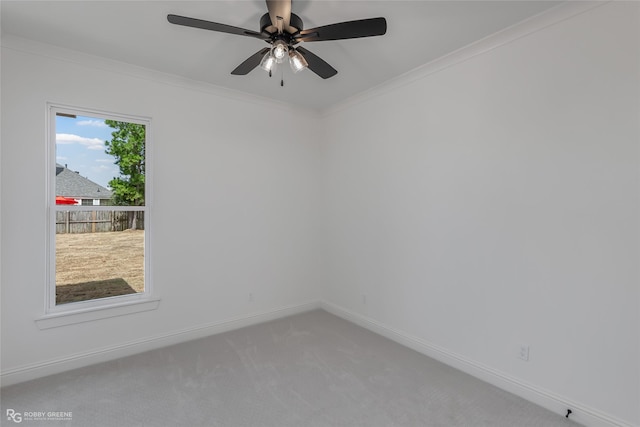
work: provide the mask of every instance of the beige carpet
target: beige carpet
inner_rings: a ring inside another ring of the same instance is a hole
[[[23,414],[29,412],[72,412],[70,420],[24,421],[19,425],[124,426],[263,426],[283,427],[322,426],[468,426],[513,427],[578,426],[562,415],[551,412],[321,310],[306,313],[162,349],[56,375],[2,389],[2,425],[15,425],[5,415],[8,408]]]

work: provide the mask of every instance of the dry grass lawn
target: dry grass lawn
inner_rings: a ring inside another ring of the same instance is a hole
[[[127,230],[126,231],[71,234],[56,234],[56,302],[60,304],[121,295],[144,291],[144,230]]]

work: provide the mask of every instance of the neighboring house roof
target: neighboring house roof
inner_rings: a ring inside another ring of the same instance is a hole
[[[73,171],[62,165],[56,163],[56,195],[61,196],[79,199],[110,199],[113,193],[106,188],[82,176],[77,172]]]

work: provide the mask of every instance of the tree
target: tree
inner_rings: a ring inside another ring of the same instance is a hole
[[[111,120],[104,120],[106,124],[115,130],[111,133],[112,139],[109,141],[105,141],[106,153],[116,158],[115,164],[119,167],[120,176],[108,181],[113,193],[112,200],[115,205],[124,206],[143,206],[145,202],[145,125]],[[133,211],[130,216],[130,228],[135,230],[137,226],[137,211]]]

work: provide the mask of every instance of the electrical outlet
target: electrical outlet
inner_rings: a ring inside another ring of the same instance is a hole
[[[362,294],[362,304],[365,305],[367,304],[367,296],[366,294]]]
[[[249,293],[248,296],[248,301],[252,302],[254,300],[253,293]]]
[[[524,361],[528,361],[529,359],[529,355],[530,349],[529,345],[525,344],[520,344],[519,348],[518,357],[520,359]]]

